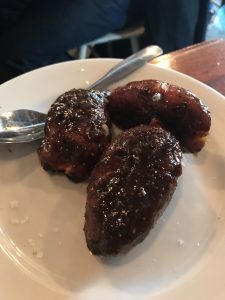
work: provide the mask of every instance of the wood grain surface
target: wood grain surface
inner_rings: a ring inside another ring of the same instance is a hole
[[[225,96],[225,40],[212,40],[181,49],[159,57],[153,60],[152,63],[160,66],[166,68],[170,68],[191,76],[205,83],[221,93]]]

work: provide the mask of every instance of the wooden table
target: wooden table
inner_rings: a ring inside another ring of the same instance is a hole
[[[181,49],[182,50],[175,51],[157,58],[151,62],[162,67],[169,68],[176,70],[191,76],[205,83],[221,93],[225,96],[225,40],[212,40]]]

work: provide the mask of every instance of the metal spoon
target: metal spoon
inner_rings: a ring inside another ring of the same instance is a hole
[[[4,113],[0,115],[0,143],[23,143],[33,141],[42,138],[44,134],[44,130],[45,120],[46,115],[42,113],[36,111],[24,109],[21,109],[13,111]],[[104,89],[111,84],[116,82],[121,79],[130,74],[154,58],[162,54],[163,52],[161,48],[155,45],[147,47],[143,49],[123,60],[111,69],[101,78],[89,86],[88,89]]]
[[[10,112],[3,113],[0,117],[0,143],[20,143],[32,141],[43,137],[46,114],[39,112],[31,110],[25,109],[21,109]]]

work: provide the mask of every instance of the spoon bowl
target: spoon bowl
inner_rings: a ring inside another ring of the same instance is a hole
[[[0,143],[16,143],[27,142],[38,139],[43,137],[44,129],[45,124],[46,114],[36,111],[25,109],[21,109],[9,112],[1,114],[0,119]]]

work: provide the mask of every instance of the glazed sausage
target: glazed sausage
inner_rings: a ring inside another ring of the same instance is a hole
[[[181,87],[157,80],[144,80],[131,82],[124,86],[114,90],[108,98],[109,100],[109,108],[112,119],[120,128],[129,128],[141,124],[148,124],[153,117],[157,116],[160,120],[176,137],[180,142],[183,149],[192,152],[199,152],[203,147],[211,125],[211,119],[209,110],[195,94]]]
[[[155,123],[154,126],[141,125],[123,132],[115,138],[105,151],[100,161],[95,167],[89,179],[89,184],[87,190],[87,197],[84,229],[88,248],[94,255],[106,255],[117,254],[121,252],[126,252],[144,239],[159,217],[171,199],[177,184],[177,180],[182,172],[181,160],[182,154],[179,143],[172,134],[162,128]]]
[[[60,96],[52,105],[47,115],[45,127],[45,135],[41,145],[38,151],[40,161],[44,169],[63,172],[74,181],[80,181],[86,179],[89,175],[94,166],[98,161],[102,153],[110,141],[110,120],[106,105],[107,100],[103,92],[91,91],[80,89],[73,89]]]

